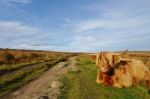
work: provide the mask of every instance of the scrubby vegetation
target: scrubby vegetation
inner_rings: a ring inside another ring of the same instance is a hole
[[[61,61],[65,61],[70,57],[75,55],[76,54],[69,53],[57,52],[39,51],[18,50],[17,50],[3,49],[4,50],[0,50],[0,96],[2,96],[24,84],[32,80],[33,79],[37,78],[39,75],[53,66],[57,63]]]
[[[129,53],[129,57],[139,60],[142,60],[146,66],[150,68],[150,52],[148,51],[146,52],[127,52]]]
[[[41,51],[25,50],[20,50],[4,49],[0,49],[0,65],[2,65],[6,64],[4,65],[11,64],[23,63],[30,62],[40,62],[54,60],[56,59],[56,56],[65,57],[63,56],[70,55],[70,53],[58,52]]]
[[[121,89],[108,86],[104,86],[96,83],[97,70],[97,66],[92,62],[88,59],[88,57],[84,55],[77,58],[77,64],[76,64],[79,69],[81,69],[81,72],[70,72],[65,75],[60,79],[65,85],[65,86],[62,90],[62,94],[57,98],[60,99],[150,99],[150,94],[148,93],[148,89],[142,84],[137,86],[133,86],[129,88],[121,88]],[[144,60],[144,63],[147,63],[147,66],[150,66],[150,64],[148,64],[150,60],[148,59],[146,59],[150,57],[146,54],[148,57],[146,58],[145,59],[146,56],[143,57],[142,54],[135,55],[137,54],[135,53],[129,53],[129,56],[133,58],[140,59]]]

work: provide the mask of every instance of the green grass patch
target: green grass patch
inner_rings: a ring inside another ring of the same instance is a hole
[[[65,75],[60,79],[65,85],[64,89],[62,90],[62,94],[59,95],[58,99],[150,99],[150,95],[148,93],[148,89],[145,87],[138,85],[139,86],[135,86],[128,88],[121,88],[121,89],[108,86],[104,86],[96,83],[97,70],[97,66],[86,57],[85,56],[81,56],[77,58],[77,67],[81,69],[81,72],[70,72]]]
[[[39,76],[40,74],[48,69],[48,66],[44,65],[40,65],[38,66],[33,68],[29,68],[23,71],[20,71],[14,74],[8,74],[1,77],[0,78],[0,96],[3,96],[5,94],[18,87],[21,85],[22,85],[35,78]]]
[[[36,62],[26,62],[28,63],[24,63],[12,64],[5,64],[0,66],[0,71],[6,71],[16,69],[20,67],[24,67],[23,66],[35,63]]]
[[[15,89],[24,84],[25,84],[30,81],[36,78],[43,73],[46,69],[44,68],[42,69],[40,69],[26,76],[21,78],[22,79],[15,80],[17,81],[10,83],[12,84],[9,84],[1,89],[0,90],[0,96],[2,96]]]

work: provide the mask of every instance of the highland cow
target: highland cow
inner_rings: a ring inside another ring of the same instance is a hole
[[[92,60],[94,60],[95,61],[97,66],[98,66],[97,82],[105,85],[109,85],[120,88],[125,87],[129,87],[133,85],[136,85],[143,81],[146,81],[149,87],[150,81],[150,72],[148,68],[149,67],[146,67],[142,61],[138,60],[131,59],[127,57],[123,56],[125,55],[125,53],[121,54],[117,53],[106,52],[102,52],[94,55],[92,55]]]

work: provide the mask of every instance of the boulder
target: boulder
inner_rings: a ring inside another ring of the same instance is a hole
[[[17,91],[12,94],[15,96],[16,96],[20,94],[20,93],[21,92]]]
[[[58,81],[53,81],[51,85],[52,88],[63,88],[64,86],[64,84]]]
[[[79,72],[80,74],[81,70],[79,68],[75,67],[74,67],[70,70],[74,72]]]

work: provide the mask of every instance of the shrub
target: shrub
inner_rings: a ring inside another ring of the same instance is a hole
[[[7,52],[6,50],[3,54],[2,52],[2,59],[5,64],[12,63],[14,62],[15,58],[12,54]]]

